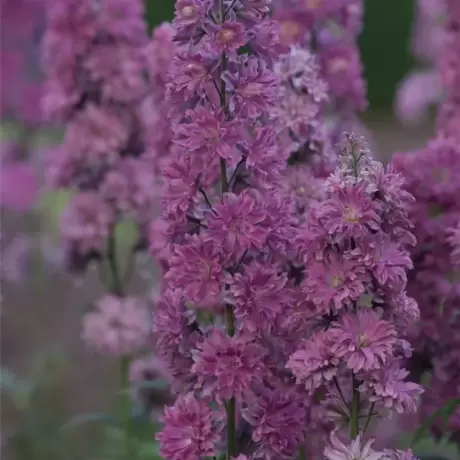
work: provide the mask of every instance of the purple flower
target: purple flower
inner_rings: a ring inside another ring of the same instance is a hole
[[[362,444],[361,436],[359,436],[348,445],[345,445],[337,436],[335,432],[331,432],[330,440],[324,451],[325,460],[387,460],[386,455],[382,452],[376,452],[371,447],[374,441],[373,438],[364,444]]]
[[[416,383],[404,381],[409,374],[408,371],[399,367],[398,363],[393,361],[383,368],[377,370],[369,374],[360,386],[359,391],[362,392],[369,401],[374,402],[388,410],[394,411],[400,414],[405,413],[414,413],[417,409],[417,404],[419,396],[423,393],[422,387]]]
[[[239,57],[239,64],[237,72],[228,71],[223,77],[228,86],[229,90],[234,91],[231,102],[234,104],[235,110],[242,118],[255,119],[265,112],[269,111],[277,101],[278,97],[278,80],[272,71],[265,66],[262,61],[254,57],[243,57]]]
[[[161,419],[164,424],[164,428],[156,435],[156,439],[160,442],[160,453],[162,457],[168,460],[199,460],[204,457],[211,457],[216,455],[216,445],[220,438],[219,428],[216,423],[215,416],[205,401],[195,399],[192,393],[179,395],[174,405],[169,407],[165,407],[165,412]]]
[[[195,315],[192,310],[186,309],[182,291],[173,287],[164,292],[156,304],[155,313],[153,316],[153,325],[152,329],[155,335],[156,343],[156,350],[161,356],[165,357],[175,352],[178,347],[187,335],[189,333],[188,328],[195,319]]]
[[[338,311],[348,304],[359,299],[366,289],[366,285],[367,277],[363,267],[356,261],[350,258],[345,257],[336,253],[332,253],[322,261],[314,261],[308,267],[307,272],[307,276],[303,284],[303,289],[307,296],[317,307],[320,312],[325,313],[332,311]]]
[[[291,298],[290,293],[286,286],[287,282],[287,275],[279,273],[276,266],[255,262],[250,265],[245,267],[244,273],[236,273],[230,283],[230,292],[232,296],[232,302],[235,306],[233,311],[237,321],[238,328],[252,333],[269,332],[275,325],[276,318],[280,315],[289,303]]]
[[[312,338],[304,341],[301,348],[290,356],[286,366],[293,373],[296,378],[297,383],[303,384],[308,392],[312,393],[323,385],[331,381],[337,374],[340,361],[334,353],[332,348],[335,343],[335,336],[329,331],[320,331],[314,334]]]
[[[111,295],[107,295],[98,301],[95,310],[85,314],[83,318],[83,326],[82,337],[89,346],[100,352],[110,355],[123,356],[132,354],[146,345],[150,332],[150,325],[148,319],[148,313],[143,303],[139,299],[133,298],[121,298]]]
[[[112,208],[105,202],[97,192],[80,192],[73,197],[69,205],[65,210],[61,218],[61,233],[65,241],[77,250],[82,255],[95,251],[103,250],[115,218]]]
[[[303,441],[305,425],[305,410],[302,397],[294,388],[271,388],[266,385],[259,384],[254,390],[248,394],[246,401],[246,407],[243,413],[243,418],[253,427],[252,439],[256,444],[255,458],[262,458],[271,460],[292,458],[295,454],[298,445]]]
[[[419,460],[414,455],[411,449],[405,450],[394,450],[384,449],[383,453],[385,456],[385,460]]]
[[[167,214],[173,215],[179,218],[185,215],[188,211],[191,205],[196,198],[198,191],[197,177],[199,172],[194,166],[189,156],[181,155],[175,155],[168,160],[162,171],[164,179],[162,191],[162,200]]]
[[[204,237],[212,239],[217,244],[223,244],[223,251],[233,263],[237,262],[244,253],[250,249],[261,250],[266,240],[268,233],[268,229],[263,225],[266,217],[266,214],[253,195],[244,192],[240,195],[236,195],[231,193],[224,195],[222,204],[217,204],[214,208],[214,214],[210,212],[208,214],[207,223],[208,227]]]
[[[321,204],[319,217],[327,230],[334,240],[339,242],[344,239],[353,238],[359,244],[360,239],[366,237],[369,233],[378,231],[380,227],[379,207],[378,203],[370,198],[366,190],[364,185],[351,186],[338,190],[332,197]]]
[[[185,114],[189,122],[178,126],[175,142],[186,150],[192,152],[191,155],[199,155],[203,164],[208,164],[215,161],[215,154],[219,157],[230,161],[230,163],[236,163],[236,143],[241,137],[241,127],[238,122],[232,121],[226,121],[226,117],[223,110],[213,112],[203,107],[199,107],[194,110],[189,111]]]
[[[227,20],[219,24],[209,21],[206,23],[205,30],[208,35],[207,45],[208,45],[210,53],[217,56],[226,53],[228,57],[235,55],[239,48],[247,43],[247,35],[245,27],[239,22],[232,20]]]
[[[188,28],[192,28],[202,23],[208,12],[211,6],[211,0],[177,0],[175,7],[175,24],[179,29]]]
[[[205,84],[211,80],[213,70],[217,65],[218,61],[206,55],[199,53],[191,53],[179,52],[173,57],[169,69],[168,96],[174,100],[185,101],[194,96],[196,92],[203,88]]]
[[[363,370],[367,371],[379,368],[387,362],[392,355],[394,347],[396,343],[396,332],[393,326],[388,322],[380,319],[379,315],[374,310],[359,310],[355,313],[348,313],[342,316],[338,322],[334,323],[331,329],[331,334],[335,334],[335,342],[333,346],[333,351],[337,357],[341,358],[349,369],[356,373]]]
[[[205,240],[201,237],[197,235],[187,235],[184,245],[174,245],[170,263],[170,269],[165,276],[165,279],[174,283],[174,285],[183,290],[184,297],[190,301],[198,302],[206,300],[219,298],[222,280],[223,270],[219,253],[219,248],[216,243],[210,240]]]
[[[249,388],[252,383],[262,379],[264,372],[264,358],[266,354],[266,350],[254,342],[254,338],[249,335],[238,334],[231,337],[221,329],[213,328],[207,338],[203,340],[193,352],[194,363],[192,370],[198,377],[196,388],[200,390],[203,397],[211,396],[221,403],[234,397],[240,399],[245,391]]]
[[[360,110],[366,109],[366,101],[365,86],[362,77],[362,67],[359,56],[359,52],[354,44],[350,45],[345,40],[326,47],[320,53],[320,59],[322,66],[323,74],[332,94],[340,100],[344,100],[347,105]]]

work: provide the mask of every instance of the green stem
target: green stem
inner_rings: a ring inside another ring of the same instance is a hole
[[[232,458],[237,456],[237,452],[236,431],[236,415],[235,398],[231,398],[226,404],[227,416],[227,456],[228,460]]]
[[[121,397],[120,414],[125,433],[125,448],[126,458],[131,460],[135,457],[132,442],[131,421],[131,406],[130,395],[123,390]],[[122,390],[129,388],[129,378],[130,356],[122,356],[120,359],[120,381]]]
[[[116,295],[120,297],[124,297],[124,292],[122,280],[120,275],[119,270],[116,251],[116,240],[114,230],[113,228],[108,238],[107,257],[109,268],[111,283],[111,292]]]
[[[353,374],[353,395],[351,404],[350,417],[350,436],[353,441],[357,437],[359,433],[359,420],[360,398],[360,394],[358,390],[359,383]]]
[[[305,443],[302,443],[299,448],[299,460],[305,460],[307,459],[307,455],[306,450]]]
[[[375,403],[372,403],[369,409],[369,411],[367,415],[363,430],[363,432],[366,432],[369,426],[373,413],[375,407]]]

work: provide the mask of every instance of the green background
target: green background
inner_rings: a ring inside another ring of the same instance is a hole
[[[370,105],[370,109],[374,111],[390,110],[392,106],[396,85],[414,64],[412,59],[408,52],[409,35],[413,14],[414,0],[365,0],[365,27],[360,39],[360,45],[365,68]],[[150,28],[162,22],[171,20],[173,14],[174,0],[146,0],[146,12]]]

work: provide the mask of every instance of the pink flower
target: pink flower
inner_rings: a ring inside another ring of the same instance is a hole
[[[254,382],[262,379],[264,372],[264,358],[266,354],[266,350],[254,342],[254,337],[238,334],[231,337],[221,329],[213,328],[207,338],[197,346],[197,350],[193,351],[194,364],[192,370],[198,377],[196,388],[200,390],[203,397],[211,396],[221,403],[234,397],[240,399],[249,386]]]
[[[160,442],[160,453],[162,457],[168,460],[199,460],[204,457],[211,457],[216,455],[216,445],[220,438],[219,431],[215,416],[205,401],[195,399],[192,393],[179,395],[174,405],[170,407],[165,407],[165,412],[161,419],[164,424],[164,428],[156,435],[156,439]]]
[[[343,360],[346,366],[355,373],[380,368],[392,355],[396,340],[396,332],[393,326],[386,321],[380,319],[379,315],[374,310],[359,310],[355,313],[348,313],[342,316],[338,322],[334,323],[330,330],[331,334],[335,334],[335,342],[333,346],[333,351],[336,356]]]
[[[314,334],[312,338],[304,341],[301,348],[290,356],[286,366],[293,373],[296,378],[297,383],[301,383],[305,385],[306,390],[312,393],[321,386],[331,381],[337,374],[340,361],[334,353],[332,348],[335,343],[336,337],[329,331],[320,331]]]
[[[253,333],[269,332],[275,325],[276,318],[286,309],[291,299],[289,291],[286,287],[287,281],[287,276],[279,273],[276,266],[255,262],[245,268],[245,273],[236,273],[230,283],[230,292],[232,296],[232,303],[235,305],[234,310],[234,314],[237,320],[237,324],[239,329]]]
[[[179,217],[181,217],[185,215],[196,198],[198,191],[198,182],[197,184],[198,171],[194,168],[190,157],[183,155],[175,155],[169,158],[162,171],[164,181],[161,194],[166,213]]]
[[[323,74],[331,92],[337,99],[346,101],[347,105],[360,110],[366,109],[366,96],[365,85],[362,76],[362,66],[359,55],[359,52],[354,44],[350,44],[343,40],[325,47],[320,53],[320,59],[322,66]]]
[[[210,21],[206,23],[205,29],[209,36],[207,43],[209,50],[212,55],[218,56],[226,52],[229,55],[235,55],[239,48],[243,46],[247,43],[247,34],[244,26],[239,22],[232,20],[227,20],[219,24]]]
[[[351,441],[350,445],[346,445],[336,436],[335,432],[331,432],[330,441],[324,451],[325,460],[387,460],[386,455],[382,452],[376,452],[371,447],[374,441],[373,438],[362,445],[361,436],[358,436],[355,440]]]
[[[223,251],[233,263],[236,263],[245,252],[251,249],[257,250],[261,250],[265,243],[268,233],[268,229],[263,225],[266,215],[262,208],[253,195],[244,192],[239,195],[228,193],[224,195],[222,203],[214,206],[214,214],[209,211],[207,221],[208,228],[205,235],[218,244],[223,244]]]
[[[322,261],[316,261],[311,263],[306,270],[307,276],[303,284],[303,289],[309,299],[316,305],[320,312],[325,313],[332,311],[338,311],[348,304],[359,299],[366,289],[364,282],[367,280],[363,267],[352,259],[344,257],[336,253],[332,253]]]
[[[270,460],[281,459],[288,459],[293,457],[299,444],[304,439],[305,419],[305,409],[303,399],[299,393],[293,388],[272,388],[262,384],[256,386],[253,392],[249,393],[246,400],[246,407],[243,412],[243,418],[253,427],[252,439],[256,444],[255,458],[262,458]]]
[[[211,5],[211,0],[177,0],[175,7],[175,23],[179,29],[186,28],[194,27],[201,23],[204,19]]]
[[[411,449],[405,450],[394,450],[384,449],[383,453],[386,457],[385,456],[385,460],[418,460],[413,454]]]
[[[460,219],[457,225],[457,226],[453,228],[448,230],[449,236],[448,240],[452,247],[453,248],[451,256],[452,261],[456,266],[460,266]]]
[[[114,216],[113,211],[109,205],[103,201],[100,195],[96,192],[88,192],[77,193],[73,198],[61,217],[61,233],[64,239],[73,246],[75,246],[76,250],[83,255],[93,251],[98,251],[103,250],[111,228],[114,222]]]
[[[260,116],[263,112],[268,112],[278,100],[278,80],[274,73],[267,68],[262,61],[254,57],[241,57],[238,73],[226,73],[223,77],[227,84],[229,89],[233,91],[232,103],[234,104],[236,112],[243,118],[255,119]]]
[[[423,393],[422,387],[416,383],[404,381],[409,374],[408,371],[399,367],[397,362],[390,362],[388,365],[371,373],[364,380],[359,389],[371,402],[375,402],[384,408],[401,414],[415,412],[417,408],[418,397]]]
[[[396,114],[401,121],[408,124],[413,124],[418,123],[426,117],[430,106],[439,102],[442,97],[442,88],[440,78],[438,73],[429,69],[428,71],[417,71],[407,75],[401,83],[397,93],[396,104]]]
[[[199,302],[208,299],[215,299],[219,297],[221,289],[223,270],[219,253],[219,247],[215,242],[208,240],[204,240],[203,237],[197,235],[187,236],[184,244],[174,246],[170,262],[170,269],[165,276],[165,280],[170,280],[174,282],[175,286],[183,290],[184,297],[188,300]]]
[[[178,126],[176,134],[175,142],[186,150],[192,152],[192,155],[199,155],[203,157],[201,161],[206,165],[215,161],[216,155],[231,162],[236,163],[236,143],[241,137],[241,129],[238,123],[231,121],[227,121],[223,111],[212,112],[203,107],[199,107],[194,110],[188,111],[186,115],[189,122]]]
[[[155,313],[153,316],[153,325],[152,329],[155,335],[156,341],[156,350],[160,355],[164,357],[175,351],[176,349],[187,335],[189,326],[194,322],[195,318],[193,311],[186,309],[181,290],[173,288],[165,290],[156,304]]]
[[[146,345],[150,332],[150,325],[147,310],[139,299],[133,298],[121,298],[111,295],[107,295],[99,300],[94,311],[85,314],[83,318],[83,329],[82,336],[89,346],[100,352],[116,356],[130,355]]]
[[[352,238],[359,244],[360,240],[365,237],[371,232],[379,231],[380,225],[379,207],[378,203],[370,198],[366,190],[364,185],[356,185],[343,188],[334,193],[332,197],[321,204],[319,218],[334,241],[340,242],[345,239]]]

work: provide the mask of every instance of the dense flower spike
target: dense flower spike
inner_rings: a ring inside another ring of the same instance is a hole
[[[389,168],[385,169],[381,164],[373,160],[365,144],[351,135],[345,143],[335,173],[326,180],[324,200],[312,206],[308,219],[300,230],[298,242],[305,269],[299,288],[313,305],[317,316],[309,319],[313,324],[311,335],[289,358],[287,366],[309,393],[328,390],[324,404],[332,409],[338,400],[335,394],[339,391],[341,409],[335,408],[351,427],[350,435],[354,439],[365,427],[361,425],[360,418],[371,417],[374,410],[392,410],[398,412],[414,412],[421,390],[418,385],[404,380],[408,372],[401,368],[401,359],[410,354],[410,348],[404,337],[417,317],[417,311],[405,293],[407,277],[406,272],[411,266],[408,250],[415,243],[404,206],[412,199],[401,187],[402,179]],[[359,394],[364,392],[366,396],[360,404]],[[370,401],[372,406],[366,408],[363,401]]]
[[[410,274],[408,288],[419,304],[421,312],[421,321],[411,331],[410,338],[416,353],[409,365],[414,376],[420,378],[428,369],[432,376],[422,400],[420,415],[421,420],[457,395],[460,381],[459,353],[460,345],[457,332],[459,327],[458,305],[460,292],[456,266],[458,250],[456,239],[458,223],[460,219],[460,206],[457,198],[460,192],[458,177],[460,170],[460,157],[458,128],[459,100],[458,85],[460,73],[460,36],[459,32],[460,14],[457,2],[448,0],[444,2],[420,2],[421,10],[435,19],[441,15],[445,19],[430,26],[439,38],[435,44],[437,52],[432,55],[432,59],[436,58],[437,71],[445,96],[439,110],[436,134],[424,147],[414,152],[395,154],[392,160],[395,168],[405,176],[408,191],[417,199],[410,207],[410,217],[414,224],[418,243],[411,253],[415,268]],[[460,433],[460,411],[457,407],[445,428],[454,433]],[[435,422],[431,428],[435,434],[442,435],[440,427]]]
[[[107,246],[116,224],[125,219],[134,219],[140,228],[141,238],[150,220],[155,192],[154,181],[147,153],[152,150],[148,145],[145,125],[151,118],[145,116],[149,105],[156,103],[150,95],[147,78],[150,68],[146,56],[148,44],[143,17],[142,2],[121,0],[101,4],[86,0],[82,2],[64,1],[46,3],[47,27],[43,43],[43,61],[47,76],[47,89],[43,102],[44,109],[50,118],[66,125],[64,141],[61,147],[50,155],[48,173],[49,186],[77,189],[77,194],[67,211],[63,227],[64,244],[72,251],[68,254],[69,264],[83,268],[94,257],[109,257]]]

